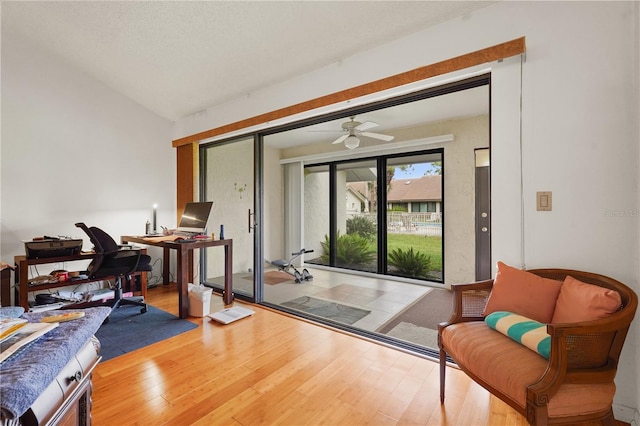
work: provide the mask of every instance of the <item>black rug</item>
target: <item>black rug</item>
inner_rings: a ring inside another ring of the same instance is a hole
[[[340,304],[307,296],[303,296],[287,302],[282,303],[282,305],[314,315],[329,319],[338,322],[351,325],[370,313],[371,311]]]
[[[123,306],[112,311],[108,322],[102,325],[95,334],[101,344],[102,362],[174,336],[198,327],[198,325],[186,320],[177,317],[165,311],[156,308],[148,304],[147,312],[141,315],[139,307],[131,306]]]

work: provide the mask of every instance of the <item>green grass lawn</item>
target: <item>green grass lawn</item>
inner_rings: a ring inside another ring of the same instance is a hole
[[[407,250],[412,247],[415,252],[422,252],[431,257],[431,263],[434,270],[438,271],[442,271],[442,237],[426,237],[421,235],[403,234],[387,234],[387,242],[388,252],[395,249]]]
[[[443,253],[442,252],[442,237],[434,237],[421,235],[407,234],[387,234],[388,253],[396,249],[401,249],[407,252],[411,247],[415,253],[423,253],[431,258],[431,276],[441,278]],[[348,267],[358,270],[362,270],[375,272],[377,267],[377,262],[375,254],[377,247],[375,239],[374,241],[364,242],[364,247],[358,248],[355,252],[343,259],[338,261],[338,266]],[[355,253],[367,252],[375,253],[372,262],[359,262],[356,260]],[[313,260],[309,260],[309,263],[327,264],[328,259],[325,252],[323,260],[319,257]]]

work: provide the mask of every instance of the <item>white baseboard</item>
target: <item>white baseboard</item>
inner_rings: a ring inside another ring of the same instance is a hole
[[[640,413],[637,409],[617,404],[614,403],[612,409],[613,409],[614,417],[616,420],[628,423],[632,426],[640,426]]]

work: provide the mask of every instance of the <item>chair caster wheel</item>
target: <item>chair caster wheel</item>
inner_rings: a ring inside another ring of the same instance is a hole
[[[141,308],[140,313],[143,314],[147,312],[147,308],[146,307],[142,307],[144,308]]]

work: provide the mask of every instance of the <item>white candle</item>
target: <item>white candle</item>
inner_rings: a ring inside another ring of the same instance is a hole
[[[154,204],[153,207],[152,226],[152,232],[155,233],[156,233],[157,227],[157,204]]]

